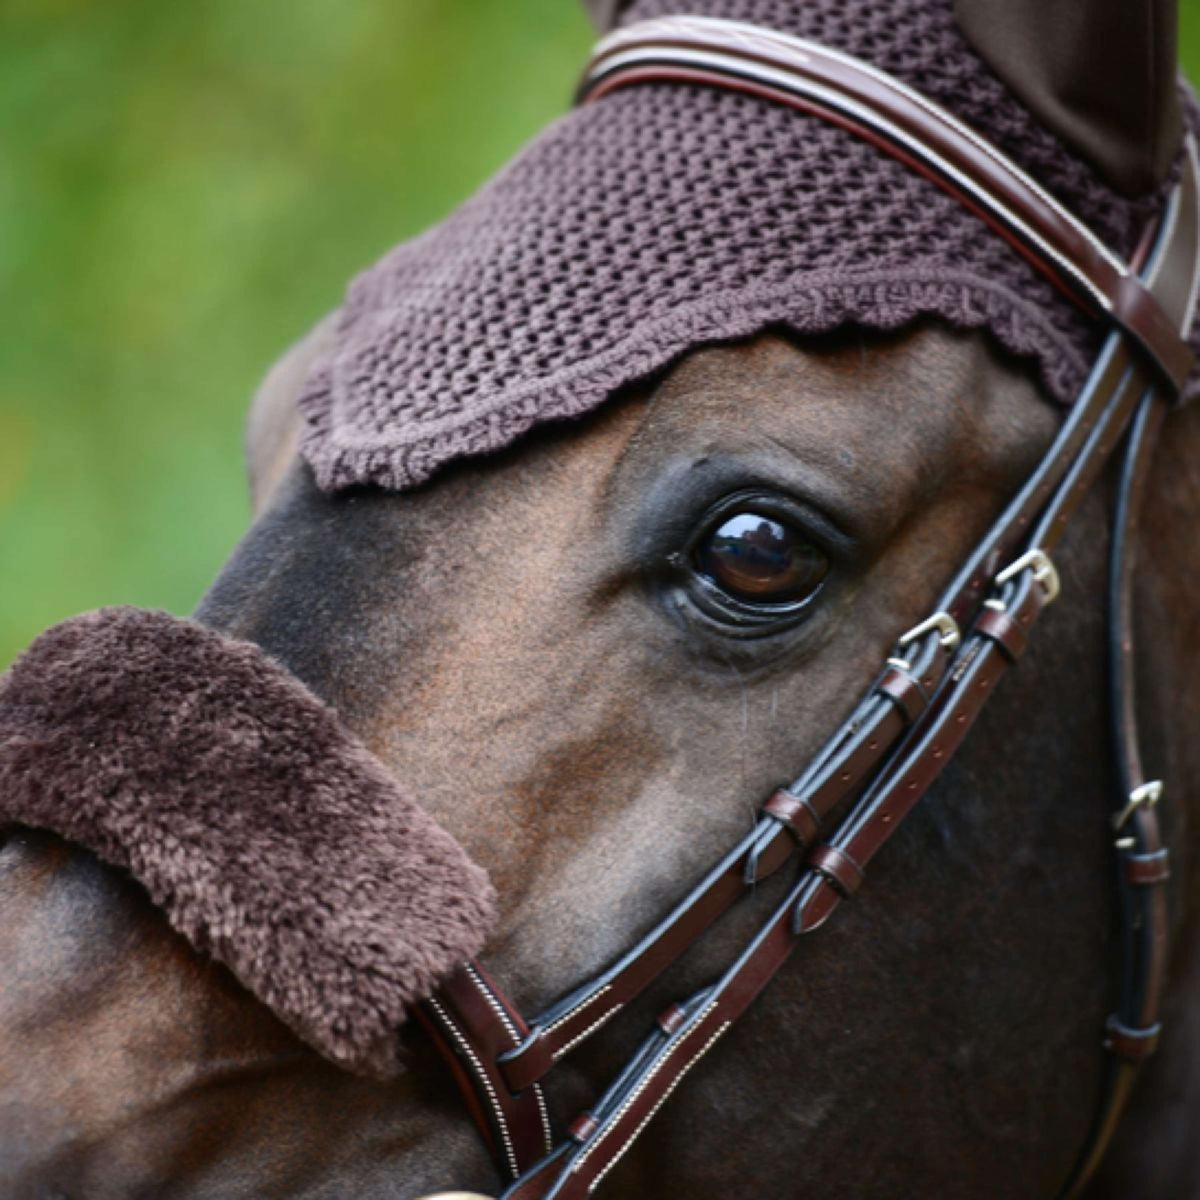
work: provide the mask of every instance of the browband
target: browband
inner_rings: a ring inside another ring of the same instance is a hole
[[[861,884],[870,862],[946,766],[999,681],[1025,650],[1031,629],[1061,587],[1051,556],[1078,505],[1127,431],[1126,463],[1114,533],[1112,622],[1114,629],[1113,707],[1122,791],[1114,824],[1123,910],[1125,980],[1103,1041],[1114,1062],[1097,1124],[1064,1196],[1075,1197],[1099,1161],[1126,1101],[1137,1064],[1154,1048],[1165,967],[1168,859],[1153,808],[1162,787],[1142,777],[1132,697],[1131,581],[1136,514],[1162,415],[1181,389],[1194,361],[1185,340],[1194,320],[1200,268],[1200,164],[1189,136],[1180,183],[1132,267],[1125,264],[1024,172],[942,108],[863,62],[797,38],[733,21],[679,16],[630,26],[602,40],[585,74],[579,98],[592,102],[620,87],[651,81],[695,82],[758,95],[834,121],[934,180],[978,214],[1111,331],[1082,393],[1044,458],[943,593],[933,614],[903,635],[866,694],[798,779],[766,800],[758,823],[631,951],[528,1023],[475,963],[462,967],[425,1009],[425,1019],[466,1089],[468,1103],[512,1183],[502,1200],[583,1200],[606,1178],[686,1075],[739,1018],[805,935],[819,929]],[[786,899],[718,982],[660,1014],[656,1029],[595,1104],[570,1125],[567,1138],[548,1153],[549,1124],[540,1083],[555,1065],[615,1016],[757,882],[798,858],[804,867]],[[822,844],[821,830],[836,808],[853,799],[848,814]]]

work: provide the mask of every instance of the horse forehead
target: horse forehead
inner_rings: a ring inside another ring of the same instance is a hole
[[[848,330],[835,337],[799,342],[769,334],[741,344],[692,352],[655,389],[633,443],[650,463],[667,449],[677,452],[731,449],[751,453],[768,444],[837,476],[851,492],[858,485],[875,500],[885,491],[891,504],[905,504],[915,488],[940,482],[946,476],[987,476],[1002,484],[1027,470],[1056,427],[1058,418],[1026,373],[978,334],[957,332],[933,323],[889,337]]]

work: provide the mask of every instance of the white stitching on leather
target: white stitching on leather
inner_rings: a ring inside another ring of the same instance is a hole
[[[543,1142],[545,1151],[547,1155],[553,1151],[554,1147],[553,1137],[548,1110],[542,1088],[539,1083],[532,1084],[543,1127]]]
[[[557,1062],[579,1044],[604,1025],[620,1011],[623,1006],[617,1005],[596,1020],[555,1052],[552,1056],[552,1061]]]
[[[480,1060],[471,1046],[451,1018],[443,1005],[435,997],[430,997],[427,1002],[434,1008],[458,1045],[469,1059],[475,1069],[477,1077],[482,1083],[490,1100],[497,1123],[500,1130],[509,1167],[514,1178],[520,1174],[515,1152],[508,1126],[496,1092]]]
[[[504,1008],[495,997],[487,986],[478,972],[474,964],[468,963],[466,967],[469,977],[487,1004],[498,1017],[513,1043],[514,1048],[520,1045],[521,1039],[519,1032]]]
[[[606,1120],[603,1128],[593,1142],[582,1150],[576,1161],[574,1169],[580,1167],[603,1142],[605,1138],[619,1123],[626,1113],[636,1102],[653,1081],[667,1066],[671,1060],[686,1044],[689,1038],[703,1023],[719,1002],[714,999],[700,1014],[689,1029],[683,1034],[675,1045],[671,1047],[646,1075],[632,1093],[625,1100],[614,1115]]]
[[[708,1052],[717,1041],[732,1025],[731,1019],[718,1027],[703,1046],[684,1066],[663,1094],[647,1113],[620,1149],[609,1161],[588,1186],[589,1195],[618,1163],[632,1146],[645,1128],[671,1096],[688,1073]]]
[[[544,1027],[544,1032],[548,1034],[553,1032],[562,1025],[575,1018],[579,1013],[584,1011],[600,999],[603,995],[611,990],[611,984],[605,984],[589,997],[577,1006],[550,1024]]]
[[[520,1034],[507,1012],[494,995],[473,964],[468,962],[467,969],[468,975],[489,1006],[498,1017],[512,1040],[514,1049],[521,1044]],[[542,1127],[543,1143],[548,1154],[553,1150],[553,1134],[543,1091],[539,1084],[533,1083],[533,1087]],[[514,1175],[520,1173],[514,1169]]]

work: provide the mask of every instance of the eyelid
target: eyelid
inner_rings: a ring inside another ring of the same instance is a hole
[[[694,527],[683,550],[683,557],[691,556],[700,542],[717,528],[721,522],[745,509],[760,512],[767,516],[794,525],[833,561],[844,560],[857,548],[857,540],[847,534],[823,512],[809,503],[783,493],[761,488],[745,488],[728,494],[715,503]]]

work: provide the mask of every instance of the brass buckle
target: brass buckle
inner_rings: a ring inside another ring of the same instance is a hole
[[[1040,548],[1034,547],[1026,552],[995,576],[995,584],[1002,585],[1028,569],[1032,569],[1034,579],[1040,584],[1044,592],[1044,602],[1048,604],[1054,601],[1061,592],[1061,582],[1057,569],[1048,554]]]

